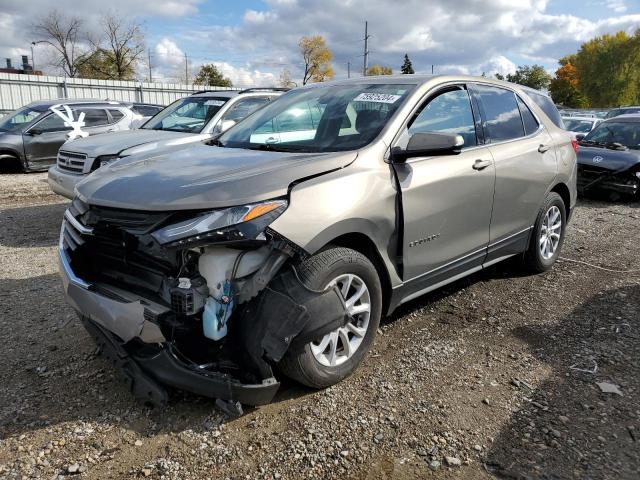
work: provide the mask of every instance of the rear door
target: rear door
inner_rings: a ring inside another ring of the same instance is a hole
[[[460,154],[412,158],[403,163],[394,164],[402,194],[403,228],[403,260],[405,282],[412,282],[415,290],[428,288],[462,273],[480,268],[486,254],[494,192],[495,174],[492,158],[488,148],[483,145],[479,116],[465,85],[451,85],[430,95],[410,121],[396,145],[403,147],[413,133],[439,132],[460,134],[464,139],[464,146]]]
[[[114,122],[107,112],[107,109],[98,107],[79,107],[74,109],[74,118],[79,118],[80,113],[84,113],[84,120],[85,126],[81,129],[92,135],[109,132],[114,130]]]
[[[506,256],[524,251],[528,245],[529,232],[535,221],[539,209],[550,185],[557,174],[556,159],[551,137],[542,124],[522,98],[511,90],[491,85],[473,84],[472,90],[477,99],[483,114],[483,128],[495,165],[496,182],[495,187],[495,196],[490,233],[490,243],[486,262],[495,261]]]

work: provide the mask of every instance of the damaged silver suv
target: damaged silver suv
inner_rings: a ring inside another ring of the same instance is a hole
[[[518,256],[531,271],[543,272],[557,260],[576,195],[576,148],[567,132],[557,127],[545,112],[554,106],[547,97],[512,84],[476,77],[411,75],[395,77],[370,77],[308,86],[291,91],[212,141],[177,151],[127,157],[100,169],[77,187],[77,196],[65,214],[60,237],[60,265],[66,296],[104,353],[123,371],[134,394],[157,405],[167,401],[167,387],[183,389],[225,401],[256,405],[271,402],[278,388],[281,373],[311,387],[322,388],[339,382],[355,370],[372,344],[381,318],[402,303],[509,257]]]

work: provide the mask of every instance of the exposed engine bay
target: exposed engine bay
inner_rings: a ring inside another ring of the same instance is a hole
[[[66,293],[88,330],[110,358],[123,370],[133,392],[147,402],[166,404],[167,396],[164,386],[177,387],[227,401],[255,404],[269,403],[279,388],[272,367],[288,353],[346,324],[349,319],[342,296],[335,286],[321,291],[310,289],[298,277],[294,264],[306,253],[268,229],[268,224],[286,208],[286,201],[281,200],[216,212],[143,212],[91,206],[76,198],[65,215],[60,240],[60,256]]]

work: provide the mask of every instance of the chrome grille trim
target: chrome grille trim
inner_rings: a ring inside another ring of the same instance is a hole
[[[65,172],[81,175],[83,172],[84,166],[87,158],[86,154],[75,153],[61,150],[58,154],[57,161],[57,165],[59,169]]]

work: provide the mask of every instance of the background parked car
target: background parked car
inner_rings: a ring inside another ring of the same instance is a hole
[[[75,120],[84,113],[84,125],[81,130],[89,135],[130,129],[131,124],[140,116],[124,103],[107,101],[67,100],[48,100],[31,103],[0,119],[0,162],[4,164],[11,162],[19,164],[24,172],[45,169],[55,162],[59,148],[68,140],[68,135],[73,129],[65,124],[65,120],[50,109],[59,104],[58,110],[64,111],[64,106],[69,107]]]
[[[612,118],[617,116],[629,114],[640,114],[640,106],[621,106],[621,107],[610,110],[605,116],[606,119]]]
[[[580,145],[578,156],[578,187],[581,194],[593,190],[604,190],[617,195],[640,195],[640,114],[614,117],[604,121],[583,138],[578,137]]]
[[[151,118],[164,109],[165,107],[161,105],[148,104],[140,103],[131,103],[130,108],[133,112],[139,116],[139,119],[134,120],[131,125],[130,129],[138,128]]]
[[[140,152],[147,152],[166,147],[180,147],[207,139],[224,131],[259,108],[281,95],[287,89],[269,88],[255,88],[241,91],[202,91],[181,99],[168,106],[136,130],[115,133],[107,136],[79,139],[64,146],[59,153],[57,164],[49,170],[49,183],[53,191],[68,198],[73,198],[75,185],[89,174],[108,162]]]
[[[587,134],[597,126],[602,120],[598,118],[594,117],[587,117],[574,116],[570,117],[563,117],[563,122],[565,126],[565,129],[569,131],[575,135],[582,134]]]

